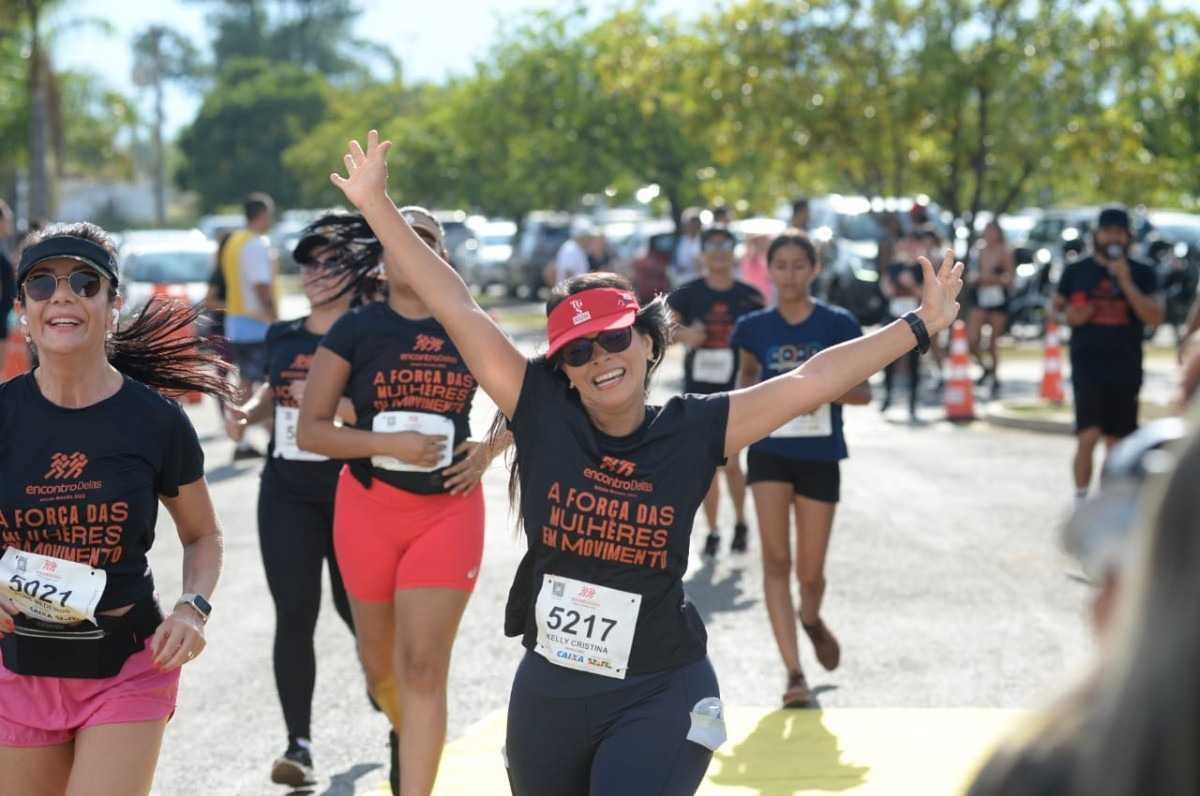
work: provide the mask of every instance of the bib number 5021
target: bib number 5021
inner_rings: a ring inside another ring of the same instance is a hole
[[[548,630],[560,630],[564,634],[576,636],[583,634],[588,640],[596,638],[597,623],[602,628],[598,637],[601,642],[606,642],[611,632],[618,622],[607,617],[598,617],[594,614],[582,614],[578,611],[571,609],[565,609],[561,606],[555,606],[549,612],[546,623]]]
[[[66,607],[67,602],[73,594],[72,590],[59,591],[57,587],[50,583],[43,583],[35,579],[27,580],[18,575],[12,575],[9,580],[9,585],[14,591],[18,591],[31,598],[50,603],[57,601],[59,607]]]
[[[87,565],[8,547],[0,558],[0,594],[6,596],[22,613],[31,618],[55,624],[73,624],[85,620],[95,622],[95,610],[104,592],[107,581],[107,573]]]

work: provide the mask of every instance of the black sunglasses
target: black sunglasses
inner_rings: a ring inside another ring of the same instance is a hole
[[[632,327],[627,327],[623,329],[600,332],[595,338],[579,338],[572,341],[563,346],[559,353],[563,362],[573,367],[581,367],[585,365],[593,358],[594,348],[597,344],[606,351],[613,354],[620,353],[628,349],[632,340]]]
[[[49,300],[54,294],[60,281],[66,280],[74,295],[83,298],[92,298],[99,292],[101,285],[101,278],[97,273],[91,270],[77,270],[65,277],[46,272],[38,273],[28,278],[23,285],[25,294],[28,298],[39,302]]]

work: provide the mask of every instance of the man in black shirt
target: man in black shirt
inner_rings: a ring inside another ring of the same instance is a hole
[[[1164,313],[1158,293],[1157,275],[1151,266],[1129,258],[1132,237],[1129,216],[1123,207],[1107,207],[1100,212],[1091,254],[1065,266],[1054,301],[1055,312],[1064,313],[1071,330],[1070,351],[1078,443],[1074,465],[1077,498],[1086,496],[1092,476],[1094,450],[1102,435],[1108,448],[1138,428],[1138,397],[1143,377],[1143,344],[1145,327],[1162,323]]]

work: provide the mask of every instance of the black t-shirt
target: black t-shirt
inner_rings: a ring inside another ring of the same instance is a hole
[[[31,372],[0,385],[0,553],[7,546],[85,564],[107,572],[107,586],[96,610],[120,607],[151,596],[155,590],[146,555],[153,543],[159,496],[176,497],[180,488],[203,477],[203,453],[193,426],[179,405],[128,377],[115,395],[91,406],[78,409],[61,408],[43,397]]]
[[[402,413],[379,418],[382,425],[392,419],[422,422],[422,427],[441,433],[441,425],[450,437],[451,425],[454,439],[447,440],[452,450],[470,437],[469,415],[477,384],[445,330],[435,319],[412,320],[403,317],[381,301],[350,310],[333,325],[320,344],[350,363],[351,371],[347,391],[357,414],[356,428],[373,431],[377,416],[387,413]],[[397,471],[380,466],[380,461],[356,460],[349,465],[362,482],[374,477],[392,485],[421,495],[445,492],[441,468],[430,472]]]
[[[555,575],[642,595],[627,672],[633,675],[665,670],[699,660],[706,654],[706,630],[694,606],[685,597],[682,579],[686,571],[693,520],[718,466],[722,466],[729,405],[727,394],[675,396],[662,407],[648,407],[644,425],[629,437],[613,438],[596,431],[568,382],[536,362],[527,366],[521,393],[511,422],[520,474],[521,513],[529,549],[517,572],[506,609],[506,633],[523,633],[523,644],[532,651],[537,645],[535,606],[545,575]]]
[[[732,333],[738,319],[765,306],[762,294],[751,285],[736,280],[728,290],[717,291],[711,288],[703,278],[697,278],[686,283],[670,293],[667,298],[668,304],[680,317],[683,326],[689,326],[699,319],[704,324],[707,337],[699,349],[689,349],[685,357],[685,392],[707,394],[731,390],[735,386],[738,363],[738,351],[731,346]]]
[[[1094,380],[1128,383],[1140,383],[1142,376],[1144,326],[1123,294],[1117,280],[1092,257],[1088,256],[1067,265],[1062,274],[1057,291],[1069,303],[1090,303],[1096,308],[1088,323],[1071,329],[1070,346],[1072,367],[1075,374]],[[1138,289],[1145,294],[1152,294],[1158,291],[1157,276],[1152,266],[1130,259],[1131,278]]]
[[[274,406],[271,440],[262,479],[297,501],[329,503],[333,501],[341,462],[299,450],[295,444],[295,435],[298,404],[292,396],[292,386],[294,382],[307,380],[312,361],[322,337],[307,330],[304,325],[307,318],[275,323],[268,328],[266,341],[269,384]]]

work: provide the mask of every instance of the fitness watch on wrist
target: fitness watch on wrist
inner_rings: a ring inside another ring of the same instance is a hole
[[[176,608],[183,603],[189,606],[200,616],[202,623],[207,623],[212,610],[212,606],[202,595],[194,593],[184,593],[175,604]]]
[[[923,355],[927,353],[931,346],[931,339],[926,326],[923,321],[915,311],[910,311],[902,316],[904,321],[907,322],[917,339],[917,347],[920,354]]]

